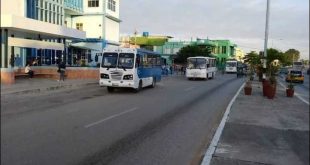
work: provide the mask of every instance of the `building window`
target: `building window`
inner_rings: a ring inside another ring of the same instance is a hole
[[[45,16],[44,21],[47,22],[48,22],[48,10],[45,10]]]
[[[49,23],[51,23],[52,19],[52,13],[53,12],[49,11]]]
[[[115,12],[116,10],[116,2],[113,0],[109,0],[108,3],[108,9]]]
[[[57,14],[53,13],[53,24],[55,24],[56,15]]]
[[[222,46],[222,54],[226,54],[226,46]]]
[[[40,11],[40,20],[43,21],[44,10],[42,8]]]
[[[76,23],[76,28],[77,30],[81,30],[82,32],[83,28],[83,23]]]
[[[99,0],[88,0],[88,7],[99,7]]]

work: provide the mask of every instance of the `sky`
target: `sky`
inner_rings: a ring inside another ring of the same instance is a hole
[[[267,0],[120,0],[120,18],[122,21],[120,27],[121,36],[128,35],[133,35],[135,29],[141,34],[148,31],[150,35],[165,35],[172,36],[174,40],[178,40],[187,41],[198,38],[221,39],[228,39],[237,44],[246,53],[252,51],[259,51],[264,49],[265,28],[266,18],[266,12]],[[284,52],[291,48],[299,50],[303,59],[309,59],[309,0],[270,0],[270,12],[268,48],[272,47]]]

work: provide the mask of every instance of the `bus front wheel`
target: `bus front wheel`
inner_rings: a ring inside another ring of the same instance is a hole
[[[138,88],[137,88],[134,90],[136,94],[137,93],[142,89],[142,80],[140,80],[139,83]]]

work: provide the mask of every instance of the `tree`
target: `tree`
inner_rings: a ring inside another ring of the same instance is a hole
[[[294,61],[298,61],[300,57],[300,52],[298,50],[294,49],[291,49],[287,50],[284,54],[285,58],[284,63],[286,65],[292,65],[293,60]]]
[[[267,50],[267,64],[269,64],[275,60],[278,60],[282,63],[286,62],[286,59],[284,54],[280,51],[276,49],[270,48],[268,49]]]
[[[196,45],[190,45],[182,48],[181,49],[177,54],[177,58],[175,60],[176,63],[186,63],[188,57],[203,56],[210,56],[210,52],[211,53],[209,48],[208,47],[204,47]]]
[[[254,72],[256,71],[257,74],[260,78],[261,80],[261,56],[257,53],[254,51],[249,52],[251,53],[247,53],[243,59],[245,63],[249,64],[250,74],[252,78]]]
[[[251,53],[247,53],[243,59],[245,63],[249,64],[249,65],[254,67],[260,64],[261,64],[261,60],[260,62],[261,56],[260,58],[259,54],[254,51],[249,52]]]

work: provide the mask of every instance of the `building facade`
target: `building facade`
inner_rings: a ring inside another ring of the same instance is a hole
[[[63,0],[20,0],[16,1],[8,0],[1,0],[1,60],[0,62],[1,68],[19,67],[23,67],[28,63],[36,61],[35,65],[56,65],[61,60],[67,61],[67,50],[66,41],[74,39],[83,39],[87,36],[85,32],[63,26],[65,13]]]
[[[16,67],[24,67],[27,63],[31,63],[34,61],[38,61],[35,65],[43,66],[48,65],[56,65],[60,60],[65,61],[68,66],[81,66],[81,60],[85,64],[89,64],[96,65],[98,62],[95,57],[101,52],[103,48],[111,46],[119,46],[119,25],[121,21],[119,19],[119,0],[15,0],[1,0],[1,60],[0,62],[1,68]]]
[[[109,47],[114,47],[120,45],[119,40],[119,28],[121,20],[119,18],[119,0],[83,0],[82,4],[83,8],[83,12],[79,13],[71,14],[66,12],[65,17],[65,25],[68,27],[77,29],[86,32],[86,39],[78,40],[72,40],[69,51],[72,55],[72,64],[75,65],[81,60],[86,61],[87,65],[93,66],[97,65],[100,61],[100,54],[104,48]]]
[[[225,64],[226,60],[230,58],[235,58],[236,55],[237,45],[228,40],[219,40],[199,39],[195,39],[197,40],[185,41],[172,41],[166,42],[163,46],[159,46],[155,47],[155,51],[156,51],[162,54],[164,58],[166,58],[168,63],[170,64],[172,63],[174,58],[176,58],[177,54],[180,50],[182,48],[189,45],[199,45],[203,46],[210,47],[212,55],[216,57],[218,65],[222,65]]]

